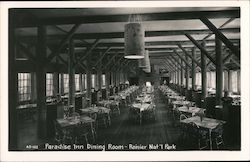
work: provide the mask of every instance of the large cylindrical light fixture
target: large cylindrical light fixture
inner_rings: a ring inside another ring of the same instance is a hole
[[[149,54],[148,50],[145,50],[144,57],[143,59],[138,60],[139,64],[139,67],[143,69],[142,70],[146,72],[146,73],[150,73],[151,72],[151,68],[150,63]]]
[[[125,30],[124,34],[125,42],[125,55],[124,57],[128,59],[140,59],[144,58],[145,47],[144,46],[144,38],[145,32],[141,24],[136,22],[137,23],[130,23],[125,25]]]

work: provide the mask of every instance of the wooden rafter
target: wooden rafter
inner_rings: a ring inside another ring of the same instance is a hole
[[[66,44],[67,44],[70,39],[76,31],[81,25],[82,24],[75,24],[68,33],[63,40],[62,39],[59,45],[59,46],[56,51],[49,55],[47,59],[47,62],[50,62],[52,59],[60,54],[61,50],[64,46]]]
[[[203,47],[190,35],[186,33],[185,32],[186,37],[190,39],[191,41],[191,43],[192,41],[194,45],[195,44],[201,51],[202,52],[209,58],[214,65],[216,65],[216,62],[215,61]]]
[[[216,36],[231,50],[236,57],[240,60],[240,52],[239,48],[234,46],[232,42],[228,39],[226,37],[222,32],[220,32],[212,22],[207,19],[209,18],[207,18],[203,16],[203,17],[200,18],[201,21],[212,31],[213,31]]]
[[[128,22],[130,14],[125,14],[127,15],[116,15],[84,16],[79,16],[69,17],[71,16],[63,17],[52,18],[28,19],[22,18],[22,22],[17,18],[15,25],[17,25],[14,27],[28,27],[37,26],[41,24],[46,25],[60,25],[64,24],[97,23],[118,22]],[[159,20],[157,21],[166,20],[181,20],[198,19],[202,16],[209,18],[239,18],[240,16],[240,10],[236,9],[237,10],[233,9],[234,10],[214,11],[196,11],[176,12],[172,12],[152,13],[148,13],[140,14],[141,21],[152,21]]]
[[[201,66],[201,64],[194,58],[183,48],[181,44],[177,44],[178,47],[182,50],[184,54],[188,56],[190,59],[191,57],[191,61],[192,59],[200,68]]]
[[[99,39],[96,39],[89,49],[87,49],[87,50],[83,56],[79,58],[79,59],[75,65],[75,66],[81,62],[85,59],[90,55],[91,55],[92,50],[96,47],[99,42]]]
[[[186,66],[188,66],[190,69],[191,67],[185,58],[184,58],[175,50],[172,51],[181,59],[181,60],[185,62]],[[191,57],[191,59],[192,59],[192,58]]]
[[[107,47],[107,49],[103,52],[101,56],[96,62],[94,66],[97,66],[102,60],[106,55],[112,48],[113,47]]]

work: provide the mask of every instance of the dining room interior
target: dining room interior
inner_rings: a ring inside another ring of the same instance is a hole
[[[9,8],[9,44],[8,63],[9,107],[8,111],[9,123],[9,151],[66,150],[147,151],[171,150],[175,151],[198,150],[241,150],[241,106],[240,19],[240,7],[166,7],[128,8],[119,7],[115,8]]]

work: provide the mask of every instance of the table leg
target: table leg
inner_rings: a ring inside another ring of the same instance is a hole
[[[110,113],[108,113],[108,122],[109,126],[111,126],[111,122]]]
[[[142,123],[142,112],[140,110],[140,126]]]
[[[95,128],[93,126],[93,122],[89,123],[91,124],[91,128],[93,140],[95,142],[96,135]]]
[[[212,132],[212,131],[213,130],[209,129],[209,138],[210,146],[210,150],[212,150],[212,136],[211,138],[212,134],[211,136]]]

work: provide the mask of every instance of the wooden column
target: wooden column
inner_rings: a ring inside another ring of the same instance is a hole
[[[189,69],[187,63],[186,66],[184,67],[186,67],[185,71],[186,83],[186,88],[188,91],[189,87]],[[189,58],[186,54],[185,58],[186,56],[186,61],[189,62]]]
[[[75,59],[74,44],[74,40],[71,38],[69,42],[69,53],[68,66],[69,82],[69,93],[68,106],[73,105],[74,107],[72,111],[75,112],[75,68],[74,63]]]
[[[106,86],[106,97],[110,96],[109,95],[109,91],[110,81],[110,73],[107,69],[105,72]]]
[[[222,47],[222,43],[216,35],[215,37],[215,42],[216,58],[216,103],[217,105],[221,105],[221,102],[223,87],[222,88],[223,83],[223,64]]]
[[[9,142],[8,140],[9,146],[9,150],[17,150],[18,144],[18,134],[19,136],[18,127],[18,115],[17,111],[18,95],[18,75],[16,66],[15,62],[15,55],[16,35],[15,30],[13,26],[13,19],[12,12],[10,12],[9,36],[9,60],[8,64],[9,68],[8,82],[9,84],[8,88],[9,96],[8,94],[9,99],[8,104],[9,102],[9,109],[8,113],[9,119],[9,133],[8,131],[9,137]]]
[[[79,84],[80,92],[83,92],[84,88],[83,87],[83,82],[82,78],[83,74],[81,73],[79,73]]]
[[[87,83],[86,91],[87,93],[87,98],[89,98],[91,102],[91,81],[92,69],[91,64],[90,60],[91,62],[90,55],[87,59],[87,70],[86,75],[87,79],[86,77]]]
[[[60,94],[63,95],[64,93],[64,75],[65,74],[61,73],[60,82]]]
[[[98,85],[98,89],[101,90],[102,86],[102,64],[100,63],[97,69],[97,77]]]
[[[44,26],[39,26],[38,29],[38,41],[36,55],[37,61],[36,72],[37,80],[36,78],[37,84],[37,99],[38,125],[37,129],[38,133],[37,133],[39,138],[45,138],[47,133],[46,112],[46,73],[44,65],[45,65],[46,55],[47,52],[46,47],[46,27]]]
[[[180,86],[183,86],[184,75],[183,71],[184,72],[183,66],[183,62],[180,58],[181,66],[182,64],[180,74],[181,75],[180,78]]]
[[[192,67],[191,71],[192,75],[192,90],[196,90],[196,86],[195,88],[196,82],[196,66],[194,60],[192,60]],[[196,50],[194,46],[192,49],[192,56],[195,60],[196,58]]]
[[[232,70],[228,70],[228,88],[229,92],[232,92]]]
[[[205,99],[207,96],[207,73],[206,75],[207,69],[207,65],[206,61],[207,63],[206,59],[207,60],[206,56],[202,50],[201,52],[201,67],[202,65],[201,69],[202,83],[202,99]],[[204,49],[205,47],[205,42],[202,42],[202,45]]]
[[[56,96],[56,94],[59,94],[59,73],[58,72],[54,72],[53,75],[53,95]]]
[[[31,86],[32,84],[31,89],[31,95],[32,93],[31,97],[31,101],[34,102],[37,100],[37,95],[36,80],[36,73],[35,72],[31,72]]]

